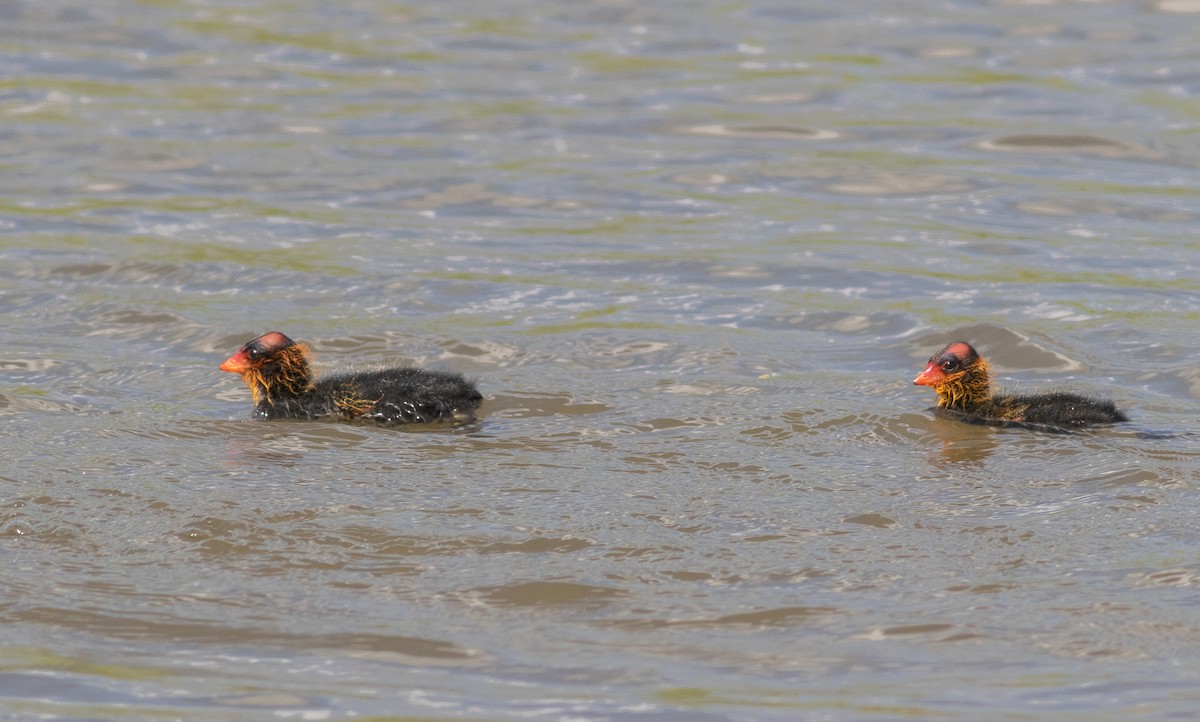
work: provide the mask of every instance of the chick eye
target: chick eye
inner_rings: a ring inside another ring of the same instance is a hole
[[[262,354],[261,350],[255,348],[251,348],[247,350],[247,356],[252,360],[254,360],[261,356]]]
[[[950,371],[954,370],[957,364],[954,360],[947,360],[941,363],[941,368],[945,371]]]

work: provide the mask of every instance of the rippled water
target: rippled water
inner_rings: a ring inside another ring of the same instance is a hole
[[[481,719],[608,720],[1183,719],[1200,705],[1198,404],[1197,97],[1194,2],[1121,3],[451,2],[113,2],[0,2],[0,309],[0,477],[5,583],[0,595],[0,719]],[[246,339],[274,328],[311,343],[323,368],[409,363],[463,371],[488,396],[478,423],[446,431],[250,421],[247,389],[215,367]],[[978,345],[1009,389],[1067,388],[1116,399],[1134,422],[1094,433],[1059,435],[964,425],[931,416],[932,393],[910,381],[932,352],[957,337]]]

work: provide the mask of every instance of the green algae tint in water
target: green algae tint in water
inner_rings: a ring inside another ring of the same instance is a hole
[[[6,546],[0,691],[10,715],[136,719],[245,717],[612,720],[1175,719],[1197,708],[1195,403],[1196,178],[1187,9],[1179,3],[897,6],[672,3],[403,5],[367,1],[336,4],[29,3],[4,5],[4,173],[0,175],[0,430],[0,538]],[[440,430],[251,421],[249,391],[217,365],[248,339],[274,329],[312,345],[320,370],[412,364],[465,372],[487,395],[478,423]],[[910,382],[934,351],[959,338],[977,346],[1008,390],[1066,389],[1114,399],[1134,421],[1092,434],[1052,435],[958,424],[931,416],[932,393]]]

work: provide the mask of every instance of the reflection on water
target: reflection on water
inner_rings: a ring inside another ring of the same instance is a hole
[[[1192,77],[1188,3],[953,4],[929,8],[785,3],[387,4],[70,3],[0,3],[8,87],[0,96],[6,169],[0,176],[0,438],[0,538],[6,546],[0,693],[12,717],[139,719],[210,717],[751,720],[1035,717],[1177,719],[1196,709],[1195,518],[1196,279]],[[320,371],[402,363],[461,371],[487,396],[476,423],[448,429],[252,421],[247,391],[215,366],[247,338],[278,327],[314,345]],[[1066,388],[1115,399],[1134,421],[1092,433],[1060,434],[962,424],[930,413],[933,396],[910,381],[933,351],[958,338],[984,349],[1008,391]]]

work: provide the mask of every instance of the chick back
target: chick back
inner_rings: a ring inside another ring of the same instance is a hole
[[[403,424],[469,421],[482,400],[482,396],[473,383],[456,373],[409,368],[393,368],[377,370],[340,373],[319,379],[308,393],[259,405],[258,414],[270,418],[337,418],[388,424]]]

